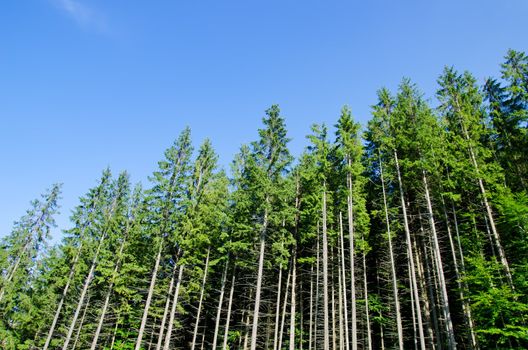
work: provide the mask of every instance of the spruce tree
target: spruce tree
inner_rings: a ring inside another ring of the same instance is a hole
[[[250,349],[255,350],[257,347],[257,340],[263,276],[266,241],[270,230],[276,228],[281,213],[275,210],[282,205],[278,200],[282,193],[284,187],[283,178],[292,159],[287,148],[288,139],[286,135],[284,120],[280,115],[280,109],[276,104],[266,110],[266,115],[263,119],[264,129],[259,129],[260,139],[251,145],[251,160],[248,171],[253,181],[256,220],[254,228],[258,233],[259,250],[258,259],[258,268],[255,291],[255,296]]]
[[[33,327],[38,323],[33,318],[41,312],[35,308],[46,304],[36,304],[39,299],[35,293],[42,292],[37,288],[41,272],[43,259],[48,248],[51,227],[55,227],[54,215],[58,213],[61,185],[56,183],[46,193],[42,195],[42,199],[37,199],[31,202],[31,207],[21,219],[15,222],[12,233],[1,240],[2,253],[0,261],[0,314],[2,318],[0,325],[0,345],[5,349],[15,348],[32,340],[35,332],[39,330]]]

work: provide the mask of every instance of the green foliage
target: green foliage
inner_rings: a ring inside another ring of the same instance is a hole
[[[41,259],[46,254],[47,244],[50,229],[56,225],[53,217],[57,212],[61,185],[56,184],[42,196],[42,200],[35,200],[31,202],[31,207],[21,219],[15,223],[12,233],[3,239],[1,243],[2,249],[2,257],[0,269],[0,315],[2,320],[0,324],[0,330],[5,348],[17,348],[16,344],[23,344],[33,336],[38,329],[38,325],[43,317],[42,313],[47,301],[40,292],[41,272]]]
[[[452,317],[457,346],[471,349],[470,333],[476,334],[480,348],[528,348],[528,195],[526,190],[528,158],[528,57],[523,53],[509,50],[499,79],[488,79],[482,89],[471,74],[446,67],[438,80],[438,108],[434,110],[416,85],[405,78],[394,93],[382,88],[364,134],[347,106],[343,107],[333,131],[323,124],[313,124],[307,148],[293,165],[285,122],[276,104],[267,109],[256,141],[241,147],[228,174],[218,168],[218,156],[207,138],[194,153],[189,127],[183,130],[166,152],[152,176],[150,188],[132,187],[126,171],[116,177],[106,168],[97,184],[80,199],[61,243],[48,248],[49,232],[58,207],[61,186],[56,185],[29,209],[0,244],[0,347],[4,349],[42,349],[53,318],[58,314],[50,348],[61,348],[78,304],[81,308],[72,341],[79,348],[88,348],[100,318],[103,322],[96,348],[113,349],[134,349],[151,280],[155,282],[141,349],[154,347],[165,314],[165,330],[169,316],[175,320],[172,347],[188,348],[196,325],[207,349],[220,310],[220,334],[228,326],[228,348],[239,348],[248,337],[254,300],[259,247],[265,247],[264,254],[258,346],[271,345],[276,309],[290,311],[293,261],[296,267],[295,342],[308,346],[309,323],[316,323],[315,347],[320,347],[322,335],[318,328],[323,316],[323,290],[331,290],[335,311],[339,310],[339,289],[351,294],[350,256],[355,268],[355,291],[359,342],[366,347],[367,308],[374,348],[397,348],[396,304],[401,312],[404,349],[418,345],[417,314],[421,312],[428,347],[442,347],[449,336],[443,312],[448,307]],[[326,203],[329,263],[328,289],[321,286],[321,246],[323,197]],[[512,282],[508,282],[498,249],[500,240],[512,271]],[[169,315],[175,290],[168,291],[171,280],[181,284],[175,314]],[[234,287],[230,324],[225,325],[228,297]],[[340,215],[343,219],[346,246],[340,251]],[[433,228],[437,235],[440,255],[432,249]],[[341,253],[346,257],[343,285],[336,283],[342,278]],[[282,344],[289,345],[287,320]],[[177,281],[178,267],[183,266],[183,280]],[[425,188],[430,193],[431,212],[426,202]],[[421,308],[416,309],[414,291],[419,295]],[[195,317],[199,300],[202,304],[200,317]],[[87,296],[79,302],[85,284]],[[447,291],[447,299],[440,295],[441,287]],[[347,237],[350,222],[354,237]],[[160,262],[154,277],[153,266]],[[411,273],[411,261],[417,272]]]
[[[485,347],[499,345],[505,348],[519,348],[528,345],[528,329],[524,321],[528,310],[528,305],[521,294],[512,290],[509,286],[503,283],[501,275],[502,269],[499,263],[493,260],[488,261],[479,255],[467,259],[468,267],[468,272],[464,280],[469,286],[469,293],[468,297],[471,301],[471,305],[474,315],[481,345]]]

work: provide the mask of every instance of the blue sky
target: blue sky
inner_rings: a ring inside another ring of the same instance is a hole
[[[410,77],[432,99],[437,79],[444,65],[453,65],[461,70],[470,70],[481,82],[489,75],[497,76],[502,58],[509,48],[528,52],[527,0],[359,1],[229,1],[29,0],[3,2],[0,6],[0,140],[0,237],[8,233],[14,220],[23,215],[30,202],[54,182],[64,182],[62,208],[53,237],[60,238],[60,229],[69,228],[68,216],[80,196],[93,186],[104,167],[110,166],[115,173],[127,169],[133,181],[141,181],[148,186],[147,177],[155,168],[164,151],[187,124],[191,127],[195,144],[210,136],[222,163],[227,166],[241,144],[256,139],[263,111],[273,103],[278,103],[286,119],[293,153],[298,155],[306,144],[305,136],[313,122],[335,123],[342,105],[348,104],[359,122],[366,123],[379,87],[395,89],[403,76]]]

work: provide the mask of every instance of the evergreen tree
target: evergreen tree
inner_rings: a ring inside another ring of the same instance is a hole
[[[61,188],[56,184],[16,223],[12,232],[0,241],[0,347],[7,349],[221,349],[383,349],[528,348],[528,281],[528,198],[526,194],[527,62],[526,54],[509,50],[499,80],[488,79],[482,91],[473,75],[446,68],[438,81],[438,109],[434,109],[410,79],[404,79],[394,94],[382,88],[363,137],[347,106],[343,107],[333,131],[322,124],[313,125],[307,147],[293,167],[284,120],[276,104],[267,109],[257,141],[241,147],[228,174],[218,168],[218,157],[209,140],[202,142],[195,157],[188,127],[167,150],[146,191],[138,184],[133,191],[126,171],[114,178],[108,168],[75,208],[60,244],[47,246]],[[336,141],[329,140],[335,130]]]
[[[50,229],[55,226],[54,216],[58,211],[58,201],[60,197],[61,185],[55,184],[43,195],[41,200],[37,199],[31,202],[31,207],[21,219],[15,223],[11,234],[2,239],[1,244],[2,248],[0,272],[0,314],[2,318],[0,325],[0,345],[6,349],[13,349],[32,340],[34,333],[38,331],[34,326],[39,323],[32,319],[41,312],[36,308],[43,305],[38,294],[40,290],[35,286],[40,278],[41,263],[46,251],[50,237]]]
[[[284,120],[280,115],[280,109],[276,104],[267,109],[263,121],[265,128],[259,130],[260,139],[252,144],[252,160],[249,171],[254,183],[255,189],[254,198],[256,206],[255,211],[257,215],[255,228],[259,234],[259,258],[255,296],[251,340],[251,350],[255,350],[257,346],[257,341],[261,296],[261,290],[263,278],[264,260],[266,241],[270,231],[280,225],[281,213],[279,209],[282,205],[279,198],[283,195],[284,187],[284,182],[283,178],[292,159],[287,148],[288,139],[286,135]]]

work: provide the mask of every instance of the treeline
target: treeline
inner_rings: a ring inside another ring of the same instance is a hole
[[[438,79],[437,108],[432,108],[414,83],[404,78],[396,92],[381,89],[364,133],[345,106],[331,132],[326,125],[313,125],[306,150],[296,161],[290,156],[285,122],[276,104],[266,111],[257,141],[241,147],[228,176],[217,164],[218,157],[208,139],[194,152],[189,128],[184,130],[165,154],[150,179],[150,187],[132,186],[125,172],[115,177],[106,169],[97,184],[84,195],[71,215],[71,226],[58,246],[47,245],[61,189],[57,184],[35,202],[0,244],[0,346],[4,349],[303,349],[455,349],[528,348],[528,133],[528,57],[522,52],[508,51],[499,79],[489,79],[481,87],[470,73],[446,68]]]

